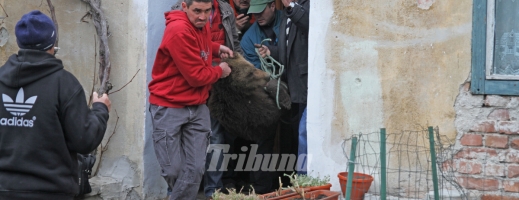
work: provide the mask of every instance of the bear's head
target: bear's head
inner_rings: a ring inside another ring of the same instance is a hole
[[[254,65],[247,61],[243,56],[239,54],[234,54],[236,55],[232,58],[223,59],[222,61],[228,63],[232,71],[230,75],[223,80],[228,81],[229,84],[236,89],[241,90],[253,90],[259,87],[264,88],[267,84],[270,79],[270,75],[267,73],[254,67]]]

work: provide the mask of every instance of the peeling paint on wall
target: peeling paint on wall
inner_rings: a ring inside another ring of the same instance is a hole
[[[102,8],[105,12],[110,28],[111,35],[109,42],[112,63],[111,80],[114,87],[113,92],[125,86],[122,90],[110,95],[112,105],[106,133],[102,144],[107,146],[107,150],[103,152],[103,158],[97,161],[100,165],[98,173],[102,176],[115,175],[119,172],[128,172],[128,174],[112,180],[114,184],[123,184],[122,188],[103,188],[104,191],[117,193],[123,190],[126,195],[140,199],[144,198],[143,189],[144,179],[164,181],[159,173],[153,177],[143,175],[143,157],[149,156],[156,159],[154,154],[143,153],[144,145],[144,133],[146,106],[147,28],[148,4],[153,4],[148,0],[143,1],[109,0],[103,2]],[[97,70],[96,66],[99,58],[97,50],[99,44],[93,23],[81,22],[82,17],[91,9],[81,0],[51,0],[54,5],[60,33],[60,50],[56,57],[62,60],[65,69],[75,75],[84,88],[85,95],[89,97],[93,88]],[[10,35],[6,45],[0,48],[0,61],[5,61],[11,55],[17,53],[18,48],[14,34],[14,27],[17,21],[26,13],[32,10],[40,10],[49,16],[49,9],[46,1],[24,0],[0,0],[9,15],[0,26],[6,28]],[[154,188],[152,193],[146,198],[155,199],[165,196],[165,188]],[[153,13],[159,13],[163,16],[163,11],[154,10]],[[4,15],[0,7],[0,16]],[[89,17],[84,19],[89,22]]]
[[[432,5],[435,1],[436,0],[417,0],[418,8],[426,10],[428,10]]]
[[[386,128],[389,134],[405,130],[422,130],[429,126],[438,126],[440,133],[454,140],[457,134],[454,124],[456,112],[453,107],[459,86],[470,72],[470,46],[472,15],[472,5],[470,1],[420,1],[398,0],[390,1],[382,0],[366,1],[344,0],[327,0],[312,4],[312,15],[311,20],[310,41],[310,60],[320,60],[313,55],[325,56],[324,61],[309,65],[320,70],[310,70],[318,76],[309,75],[309,96],[327,97],[317,100],[309,99],[309,130],[319,135],[309,139],[309,153],[320,153],[313,158],[316,165],[310,164],[310,170],[317,170],[321,173],[346,169],[346,159],[344,155],[349,153],[349,149],[343,150],[340,145],[343,139],[348,138],[353,134],[378,132],[380,128]],[[413,191],[417,188],[392,188],[392,192]],[[425,146],[426,141],[411,141]],[[427,8],[427,12],[417,8],[417,1],[420,7]],[[331,17],[326,13],[333,10]],[[323,168],[321,163],[326,163],[327,167]],[[392,178],[389,185],[398,178]],[[331,6],[321,6],[330,2]],[[325,30],[314,30],[325,27]],[[316,112],[320,116],[313,116]]]
[[[0,27],[0,47],[3,47],[7,42],[9,38],[9,33],[5,27]]]

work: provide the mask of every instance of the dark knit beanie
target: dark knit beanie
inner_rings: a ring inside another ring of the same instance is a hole
[[[15,29],[15,34],[17,39],[17,43],[20,49],[32,49],[46,51],[50,49],[55,43],[57,36],[56,30],[55,26],[53,22],[49,17],[37,10],[34,10],[22,16],[22,18],[17,23]]]

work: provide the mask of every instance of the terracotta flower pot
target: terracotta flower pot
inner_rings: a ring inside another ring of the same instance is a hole
[[[354,172],[352,183],[351,198],[350,200],[361,200],[363,199],[365,194],[369,189],[374,178],[370,175],[361,173]],[[344,194],[346,193],[346,189],[348,174],[348,172],[340,172],[338,175],[339,180],[341,187],[342,193]]]
[[[279,200],[287,198],[293,196],[297,195],[298,194],[290,189],[286,189],[279,192],[273,192],[261,195],[259,195],[260,200],[261,199],[270,200]],[[310,191],[307,189],[306,189],[302,188],[306,191]]]
[[[340,194],[339,192],[324,190],[315,190],[317,191],[313,191],[305,193],[305,199],[308,200],[338,200]],[[302,199],[300,195],[297,194],[297,195],[282,199],[283,200],[295,200]]]
[[[330,191],[330,189],[332,186],[332,184],[328,183],[329,184],[319,186],[315,186],[305,187],[307,190],[308,191],[324,190],[326,190]]]
[[[258,196],[262,199],[269,200],[279,200],[296,195],[298,194],[294,192],[290,189],[285,189],[287,190],[282,190],[280,193],[274,192],[269,193],[261,195]],[[329,184],[318,186],[304,187],[305,192],[307,192],[319,190],[326,190],[330,191],[330,189],[332,186],[332,184],[328,183]]]

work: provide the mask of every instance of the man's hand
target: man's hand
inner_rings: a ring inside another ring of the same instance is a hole
[[[231,49],[223,45],[220,45],[220,49],[219,54],[222,59],[230,57],[234,57],[233,52]]]
[[[289,7],[289,4],[292,2],[294,2],[294,0],[282,0],[283,4],[285,7]]]
[[[231,69],[228,64],[229,63],[223,62],[219,64],[219,67],[223,68],[222,69],[222,74],[220,78],[225,78],[230,75],[231,71]]]
[[[256,44],[254,44],[255,48],[258,48],[258,50],[260,54],[261,57],[264,58],[267,56],[270,56],[270,51],[268,47],[264,45]]]
[[[109,99],[107,94],[105,92],[100,98],[97,92],[93,92],[93,103],[98,102],[102,103],[106,105],[108,109],[109,112],[111,108],[111,103],[110,99]]]
[[[249,20],[249,16],[248,16],[244,14],[241,14],[236,17],[236,24],[237,28],[239,31],[243,31],[244,27],[248,24]]]

